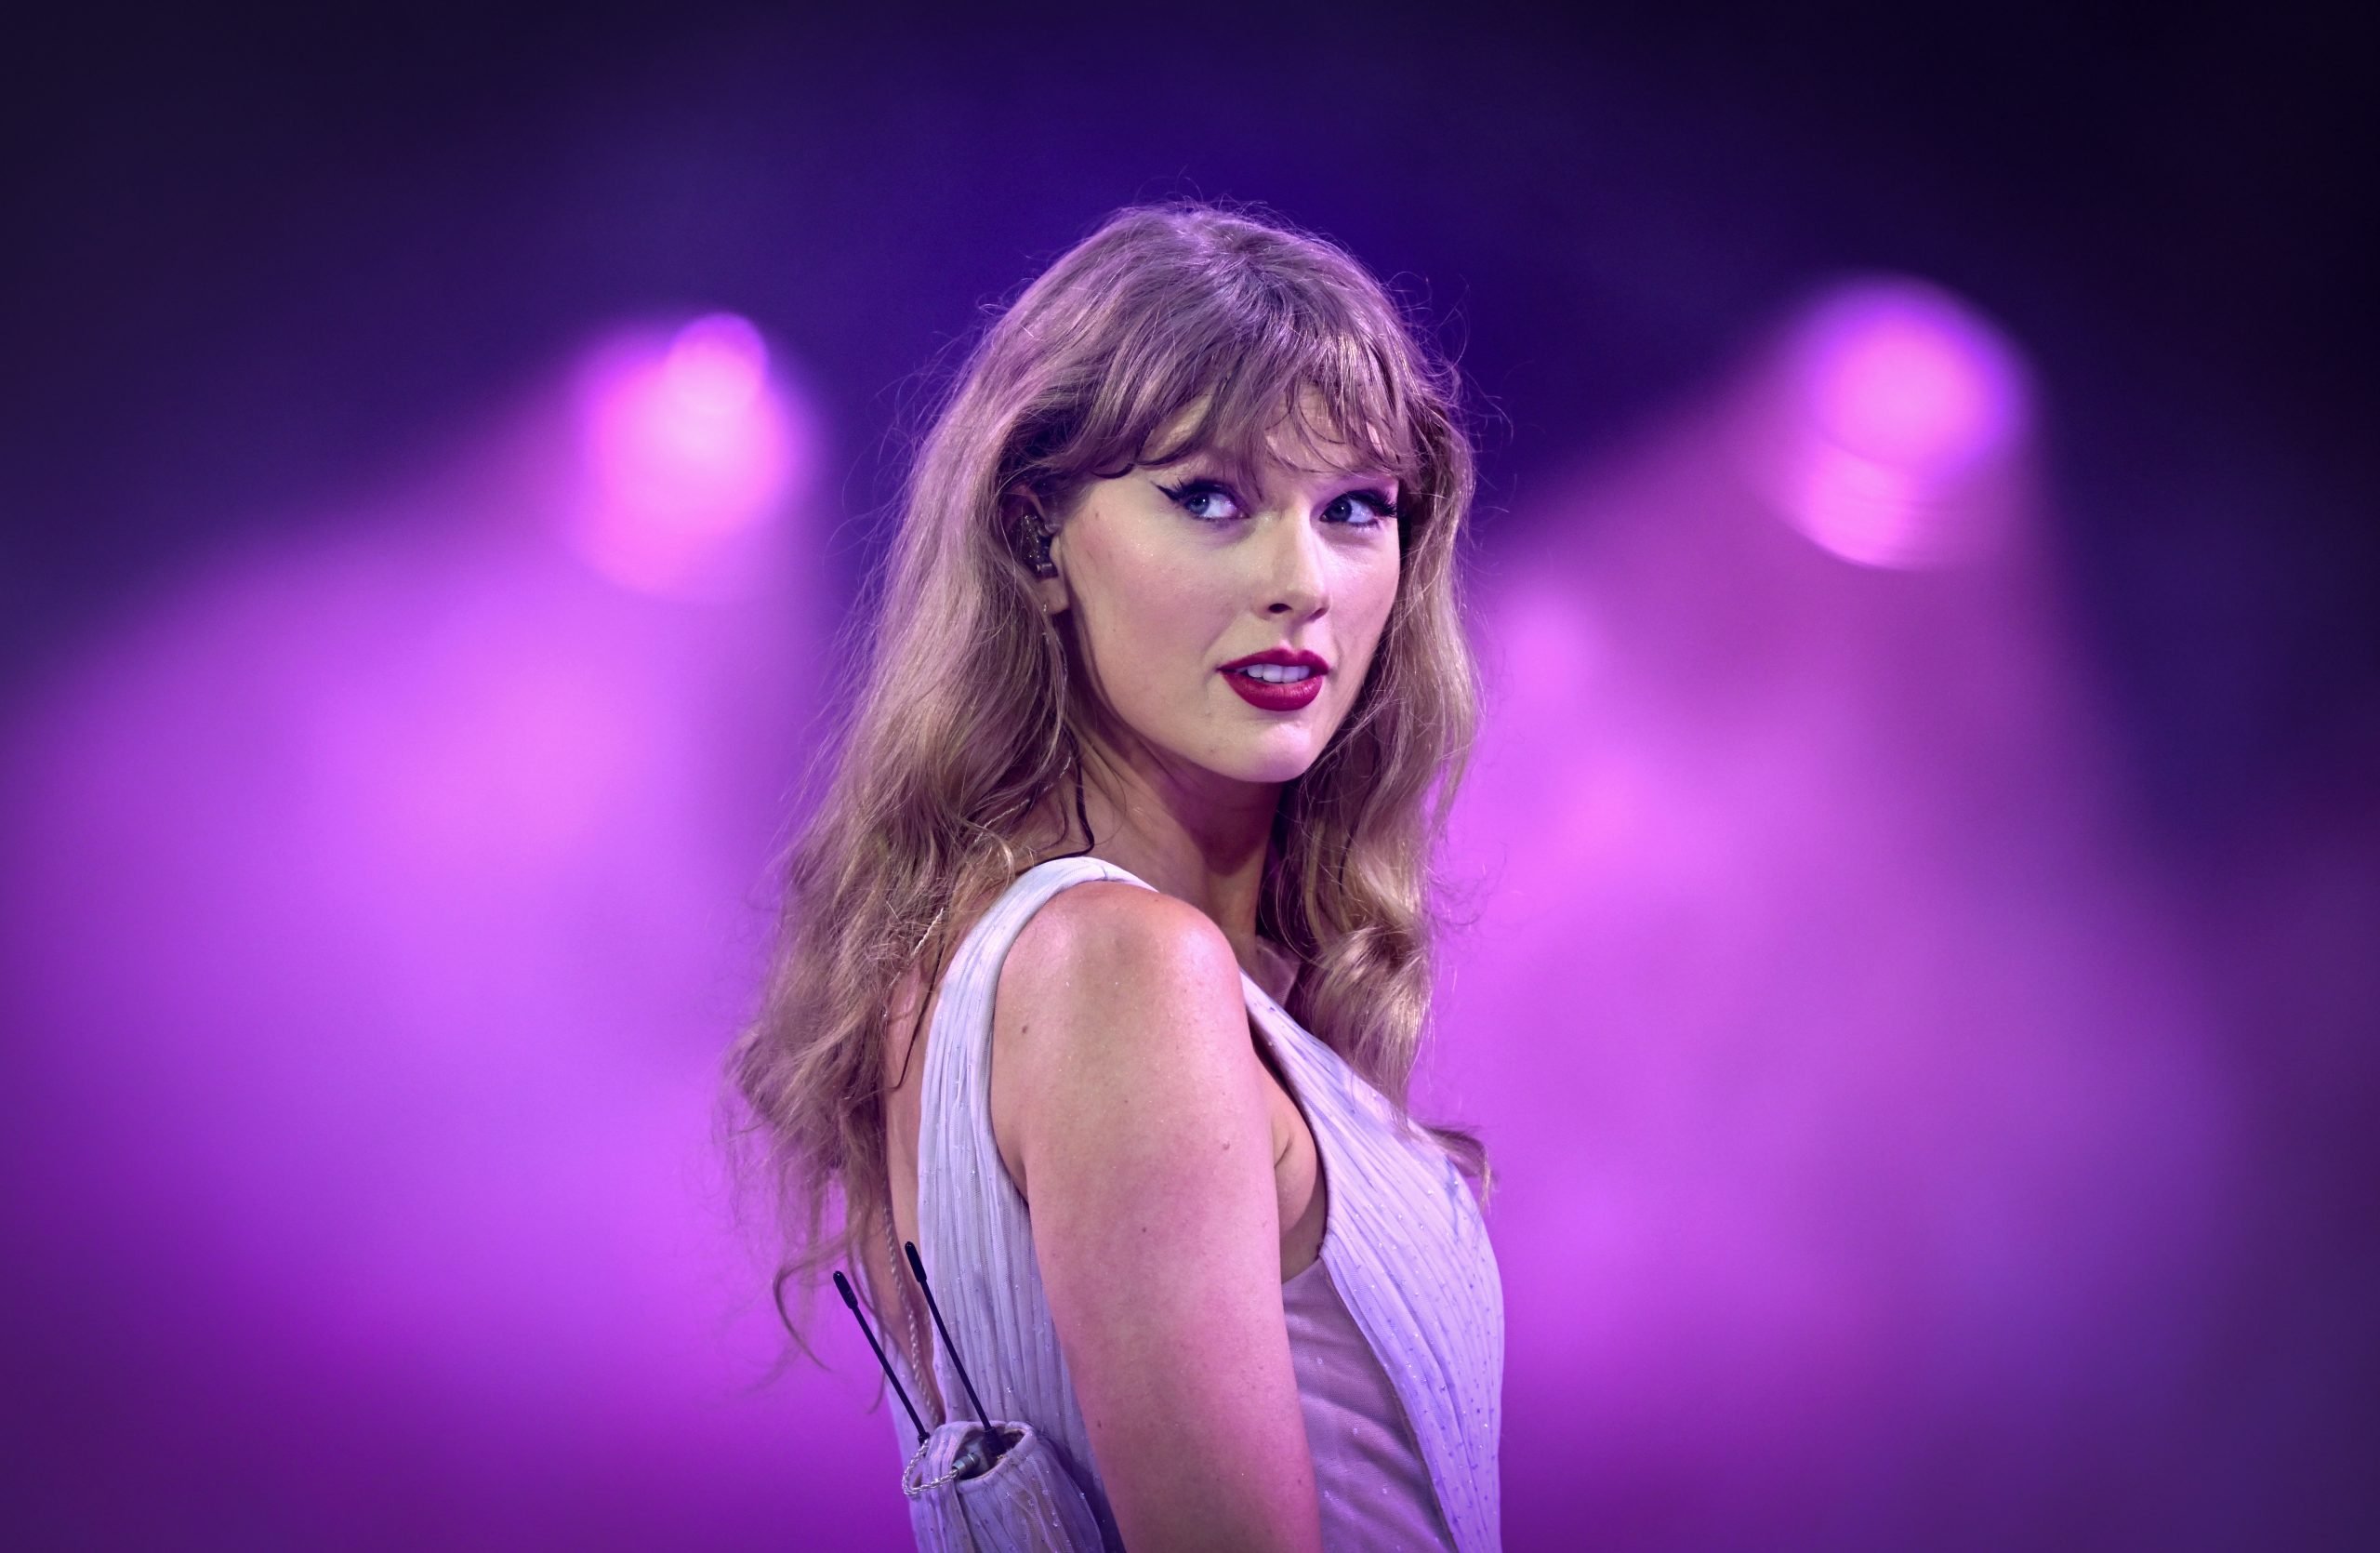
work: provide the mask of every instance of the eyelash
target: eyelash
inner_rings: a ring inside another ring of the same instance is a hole
[[[1367,529],[1386,524],[1396,516],[1396,505],[1383,492],[1366,489],[1343,493],[1329,505],[1350,500],[1367,504],[1373,512],[1372,521],[1366,523],[1348,523],[1342,525],[1356,529]],[[1210,494],[1223,496],[1237,503],[1238,498],[1219,481],[1195,480],[1177,487],[1158,486],[1160,490],[1187,512],[1187,501]],[[1204,517],[1189,512],[1194,521],[1219,524],[1233,520]]]

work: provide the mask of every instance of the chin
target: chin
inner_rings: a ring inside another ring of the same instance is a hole
[[[1302,730],[1274,730],[1271,736],[1227,753],[1217,768],[1219,775],[1251,783],[1283,783],[1300,778],[1312,767],[1326,741]]]

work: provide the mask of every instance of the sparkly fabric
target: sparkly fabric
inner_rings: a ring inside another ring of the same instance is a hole
[[[1051,1452],[1045,1438],[1027,1425],[1002,1431],[1012,1442],[989,1471],[970,1479],[957,1476],[958,1457],[971,1440],[985,1436],[983,1424],[956,1419],[940,1426],[916,1452],[904,1474],[903,1488],[909,1500],[912,1531],[920,1553],[1087,1553],[1101,1546],[1101,1531],[1081,1491]]]
[[[1329,1547],[1447,1546],[1472,1553],[1501,1547],[1498,1466],[1503,1342],[1501,1282],[1476,1202],[1450,1159],[1418,1129],[1399,1128],[1387,1100],[1243,973],[1245,1001],[1313,1132],[1328,1192],[1321,1259],[1282,1287]],[[1029,1422],[1084,1492],[1107,1549],[1122,1548],[1042,1291],[1025,1205],[1000,1161],[990,1122],[991,1011],[1001,965],[1024,923],[1060,889],[1095,879],[1146,883],[1101,859],[1056,858],[1021,875],[961,943],[945,978],[927,1053],[919,1152],[919,1246],[946,1323],[991,1417]],[[939,1343],[933,1360],[943,1397],[965,1395]],[[917,1450],[905,1415],[891,1411],[903,1463]]]
[[[1421,1459],[1395,1388],[1332,1283],[1327,1263],[1319,1259],[1282,1285],[1285,1313],[1321,1512],[1324,1547],[1329,1550],[1439,1550],[1452,1547],[1425,1465]]]

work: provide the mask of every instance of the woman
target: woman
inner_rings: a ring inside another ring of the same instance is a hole
[[[783,1184],[800,1249],[778,1283],[853,1263],[931,1428],[954,1375],[893,1244],[915,1240],[961,1359],[992,1415],[1033,1423],[1084,1490],[1110,1547],[1495,1547],[1502,1327],[1501,1283],[1461,1163],[1488,1189],[1483,1149],[1469,1135],[1408,1122],[1403,1104],[1429,1001],[1428,860],[1471,737],[1476,687],[1455,603],[1455,542],[1474,483],[1451,368],[1423,351],[1377,282],[1329,243],[1205,205],[1128,208],[1053,264],[978,341],[916,463],[866,667],[830,783],[790,856],[785,944],[761,1013],[735,1047],[732,1072]],[[827,1189],[840,1188],[842,1231],[820,1234]]]

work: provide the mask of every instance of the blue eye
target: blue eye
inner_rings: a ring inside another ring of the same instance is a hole
[[[1223,485],[1211,481],[1194,481],[1178,487],[1158,486],[1160,490],[1191,516],[1204,522],[1220,523],[1239,515],[1236,500]],[[1225,504],[1232,510],[1220,511],[1199,504],[1217,502]]]
[[[1158,489],[1195,520],[1219,524],[1244,516],[1236,498],[1223,484],[1210,480],[1194,480],[1175,488],[1159,484]],[[1341,495],[1323,509],[1324,519],[1356,530],[1381,526],[1396,517],[1395,501],[1380,490],[1365,489]]]
[[[1325,509],[1326,516],[1340,512],[1351,503],[1362,504],[1370,510],[1371,515],[1368,521],[1356,521],[1348,517],[1341,517],[1334,520],[1355,528],[1367,528],[1378,526],[1395,518],[1396,511],[1395,503],[1382,492],[1371,489],[1346,493],[1337,498]]]

